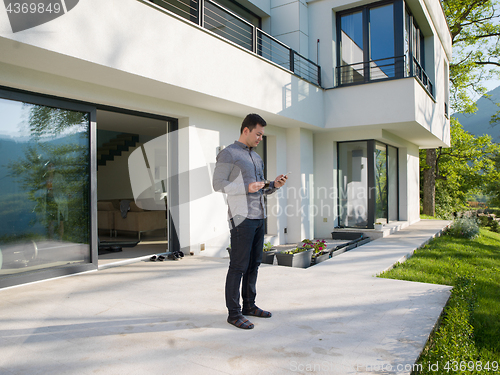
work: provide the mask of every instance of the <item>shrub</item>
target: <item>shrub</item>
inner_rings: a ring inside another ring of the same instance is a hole
[[[482,216],[478,216],[478,219],[480,226],[485,227],[489,225],[490,218],[488,217],[490,216],[483,215]]]
[[[498,221],[494,220],[492,220],[492,221],[489,225],[490,230],[497,233],[500,233],[500,225]]]
[[[478,236],[480,230],[479,225],[477,219],[465,217],[455,220],[450,227],[449,233],[456,237],[461,237],[469,239],[472,239]]]

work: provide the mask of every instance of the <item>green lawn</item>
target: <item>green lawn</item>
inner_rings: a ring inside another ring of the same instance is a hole
[[[379,277],[449,285],[454,286],[451,296],[441,318],[438,329],[432,334],[426,347],[419,360],[424,374],[498,374],[500,358],[500,234],[481,229],[480,235],[472,241],[447,235],[434,239],[405,262],[384,273]]]

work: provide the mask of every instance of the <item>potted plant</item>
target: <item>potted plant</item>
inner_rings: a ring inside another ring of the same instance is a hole
[[[276,256],[278,263],[278,265],[282,265],[291,267],[306,268],[310,266],[312,257],[313,250],[312,248],[298,247],[293,249],[281,252],[277,252]]]
[[[267,242],[264,244],[263,251],[262,263],[269,264],[273,264],[276,251],[277,250],[273,248],[270,242]]]
[[[318,240],[314,241],[307,239],[302,240],[303,247],[308,248],[313,250],[312,257],[312,264],[316,264],[328,259],[331,257],[331,252],[327,249],[326,240]]]
[[[383,223],[381,222],[376,222],[374,225],[374,229],[377,231],[381,231],[383,228]]]

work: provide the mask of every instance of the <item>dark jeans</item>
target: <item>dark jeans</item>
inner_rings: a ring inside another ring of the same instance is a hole
[[[262,260],[263,253],[264,233],[264,219],[245,219],[238,225],[231,229],[231,240],[230,263],[226,279],[225,294],[229,317],[236,317],[242,314],[242,310],[240,304],[240,285],[243,302],[243,309],[255,307],[256,287],[258,268]]]

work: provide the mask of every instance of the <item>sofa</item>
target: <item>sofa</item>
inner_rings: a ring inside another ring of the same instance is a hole
[[[153,211],[145,210],[137,206],[133,200],[113,200],[109,201],[98,201],[98,229],[106,230],[110,230],[110,234],[114,231],[116,237],[117,231],[124,231],[137,232],[139,241],[141,237],[141,233],[160,229],[164,230],[166,236],[166,211]],[[126,218],[122,217],[122,213],[120,209],[120,205],[125,201],[129,201],[129,210],[127,211]]]

